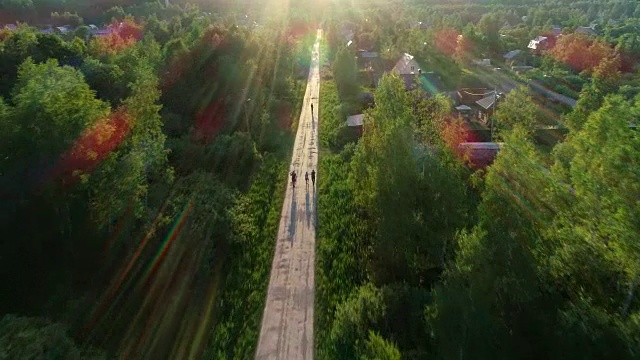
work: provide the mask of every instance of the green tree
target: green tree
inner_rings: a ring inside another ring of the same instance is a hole
[[[12,121],[18,129],[11,146],[12,157],[16,164],[25,159],[30,159],[42,161],[51,161],[70,148],[83,131],[98,120],[107,116],[109,107],[102,101],[95,99],[94,93],[84,81],[82,74],[78,71],[69,67],[59,67],[57,60],[50,60],[40,65],[34,64],[32,60],[27,60],[20,68],[17,82],[14,91],[13,101],[15,105]]]
[[[339,92],[342,98],[349,99],[354,99],[358,92],[357,73],[357,67],[354,55],[350,49],[342,46],[337,53],[333,65],[333,70]]]
[[[499,103],[497,111],[495,115],[497,122],[497,128],[500,130],[509,130],[518,126],[525,130],[532,135],[537,123],[537,108],[528,90],[524,86],[509,92],[504,100]]]
[[[121,82],[125,72],[117,65],[105,63],[93,58],[86,58],[80,68],[84,76],[86,81],[93,90],[96,91],[97,97],[103,100],[108,101],[114,106],[119,105],[121,100],[125,97],[128,92],[128,84]]]
[[[366,341],[365,348],[362,352],[363,353],[360,358],[363,360],[400,360],[401,356],[399,351],[394,344],[387,341],[378,334],[370,330],[369,335],[369,339]]]
[[[94,360],[107,359],[106,355],[94,349],[83,349],[77,346],[67,333],[67,329],[63,325],[50,322],[44,319],[38,318],[21,317],[13,315],[5,315],[0,321],[0,353],[3,358],[19,360],[35,359],[70,360]]]
[[[357,359],[360,347],[366,347],[370,329],[384,316],[385,311],[385,307],[381,291],[369,283],[357,289],[348,299],[337,307],[335,319],[330,330],[330,352],[326,357],[330,359]]]

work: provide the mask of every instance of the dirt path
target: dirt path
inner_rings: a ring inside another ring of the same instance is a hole
[[[276,247],[272,265],[266,302],[255,359],[312,359],[314,344],[313,322],[314,318],[315,271],[315,240],[316,194],[309,174],[309,186],[305,186],[305,172],[317,171],[317,144],[318,122],[317,116],[319,91],[319,42],[323,33],[318,29],[316,42],[314,46],[310,71],[289,171],[295,170],[298,175],[298,180],[294,190],[289,182],[283,206]],[[310,109],[313,103],[313,115]]]

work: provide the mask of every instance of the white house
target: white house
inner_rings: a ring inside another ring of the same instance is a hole
[[[413,56],[409,54],[405,53],[398,61],[394,67],[392,71],[393,71],[400,75],[414,75],[418,73],[419,69],[419,65]]]

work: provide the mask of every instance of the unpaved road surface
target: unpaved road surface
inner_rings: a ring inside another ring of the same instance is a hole
[[[317,145],[318,121],[317,116],[319,92],[319,42],[323,32],[318,30],[316,42],[314,46],[307,87],[300,117],[289,171],[295,170],[298,175],[295,190],[292,186],[290,176],[282,211],[276,247],[272,265],[266,302],[256,354],[256,359],[312,359],[314,346],[313,322],[314,318],[315,271],[315,246],[316,192],[311,180],[311,171],[317,168],[318,149]],[[309,186],[305,185],[305,172],[309,172]],[[313,115],[310,109],[313,103]]]

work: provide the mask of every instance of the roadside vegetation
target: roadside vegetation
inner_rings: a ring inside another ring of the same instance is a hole
[[[308,21],[283,17],[250,18],[219,4],[210,9],[142,2],[123,8],[105,1],[102,8],[87,8],[85,2],[32,2],[6,13],[25,23],[0,31],[0,151],[0,229],[7,240],[0,245],[3,290],[0,299],[0,356],[14,359],[49,358],[54,353],[70,359],[113,358],[127,355],[133,358],[250,358],[255,351],[277,231],[296,118],[302,102],[311,51],[307,35],[316,36]],[[70,25],[70,29],[53,29],[41,24]],[[18,6],[16,2],[0,2],[3,7]]]

